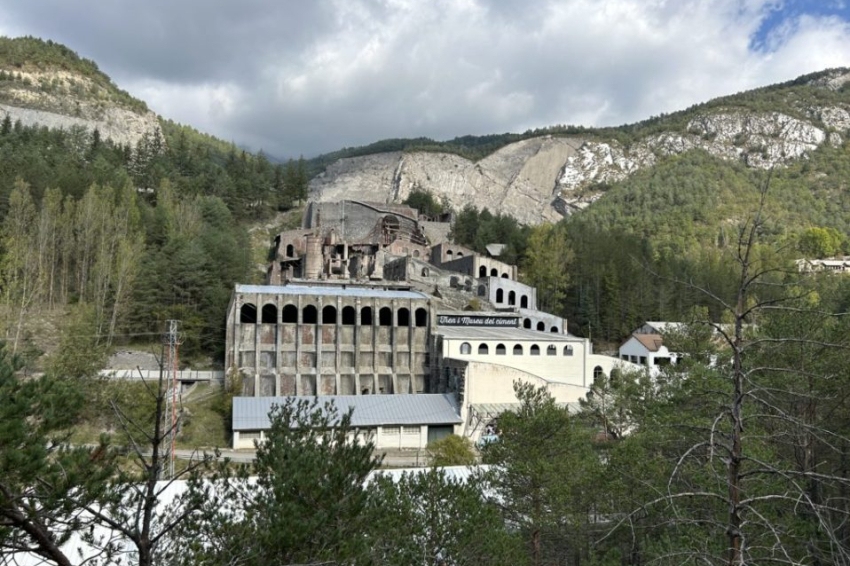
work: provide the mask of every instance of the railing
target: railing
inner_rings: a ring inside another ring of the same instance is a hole
[[[111,379],[130,380],[143,380],[154,381],[159,379],[160,374],[160,370],[99,370],[99,376]],[[177,371],[177,380],[183,382],[194,382],[198,381],[215,382],[224,382],[225,374],[224,370],[214,371],[186,370]]]

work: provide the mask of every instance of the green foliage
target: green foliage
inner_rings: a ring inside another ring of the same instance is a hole
[[[429,457],[432,466],[468,466],[474,464],[476,457],[471,443],[468,438],[452,434],[430,443],[426,447],[426,451]]]
[[[3,93],[2,83],[14,79],[17,72],[34,72],[65,71],[92,81],[93,89],[91,95],[96,100],[107,100],[140,113],[148,112],[146,104],[132,97],[126,92],[117,88],[107,75],[101,72],[95,62],[81,57],[67,47],[49,40],[43,40],[29,36],[14,38],[0,36],[0,65],[6,72],[0,79],[0,97]],[[49,92],[55,92],[57,84],[48,82],[37,85],[22,81],[22,85]],[[78,96],[84,94],[79,89],[70,92]]]
[[[374,445],[369,439],[354,440],[350,413],[340,414],[332,404],[320,405],[316,402],[290,400],[273,409],[266,442],[258,446],[252,473],[256,475],[256,481],[248,481],[247,469],[242,477],[220,483],[208,501],[204,515],[185,533],[186,545],[182,558],[186,564],[230,564],[234,561],[244,564],[304,564],[325,562],[360,563],[371,553],[368,533],[370,532],[369,493],[364,484],[366,477],[381,463],[372,456]]]
[[[496,505],[485,497],[486,487],[480,479],[472,477],[467,480],[453,480],[440,470],[433,468],[419,473],[405,473],[399,478],[377,474],[369,483],[371,507],[370,513],[375,519],[371,529],[371,563],[404,566],[412,564],[460,564],[519,565],[528,563],[518,537],[509,531]]]
[[[466,246],[482,254],[487,255],[486,246],[492,243],[506,244],[506,248],[499,257],[500,261],[511,264],[517,264],[526,250],[529,228],[519,223],[511,216],[502,214],[493,215],[486,208],[480,211],[472,205],[468,205],[455,216],[449,236],[455,243]]]
[[[417,210],[420,214],[430,218],[438,218],[447,212],[447,210],[443,203],[437,201],[431,193],[418,189],[413,189],[403,203]]]
[[[834,228],[813,227],[806,230],[799,236],[798,247],[800,251],[808,258],[824,258],[836,256],[841,250],[844,239],[841,233]]]
[[[49,562],[71,565],[61,546],[74,534],[86,528],[91,521],[78,512],[100,496],[106,480],[112,473],[111,460],[103,444],[96,449],[68,447],[68,428],[76,422],[86,401],[77,382],[44,376],[36,378],[24,378],[15,373],[19,362],[0,344],[0,555],[9,558],[26,548]]]
[[[603,509],[605,495],[598,489],[598,480],[602,472],[602,464],[590,445],[590,430],[573,421],[566,408],[558,407],[546,389],[518,382],[513,386],[521,407],[515,411],[503,413],[499,419],[500,440],[487,444],[482,450],[483,462],[494,466],[486,475],[487,484],[501,505],[505,521],[514,526],[524,542],[533,564],[562,564],[569,557],[586,558],[588,549],[583,542],[593,530],[592,514]]]

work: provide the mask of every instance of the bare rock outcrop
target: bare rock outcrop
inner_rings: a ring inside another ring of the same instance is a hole
[[[64,71],[38,72],[17,71],[16,81],[4,83],[0,100],[0,121],[7,116],[14,122],[19,121],[25,126],[43,126],[52,129],[64,129],[83,128],[90,132],[97,129],[102,139],[108,139],[117,144],[134,146],[143,137],[159,131],[160,127],[157,115],[150,111],[140,111],[116,102],[108,91],[87,78]]]
[[[323,201],[336,201],[344,198],[386,202],[401,202],[415,189],[426,190],[458,210],[468,204],[495,212],[508,213],[524,223],[551,221],[589,205],[601,196],[600,186],[621,180],[642,168],[652,166],[660,157],[678,154],[697,148],[721,159],[743,161],[747,166],[764,169],[785,165],[802,158],[822,144],[840,145],[850,126],[850,109],[838,106],[804,108],[808,120],[777,112],[756,113],[730,109],[697,114],[688,122],[684,131],[670,131],[645,137],[627,147],[614,140],[544,136],[510,144],[476,163],[453,154],[424,152],[390,153],[339,160],[311,182],[312,198]]]

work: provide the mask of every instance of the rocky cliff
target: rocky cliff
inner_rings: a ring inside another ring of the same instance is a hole
[[[736,160],[757,168],[781,167],[808,154],[822,144],[841,145],[850,129],[850,98],[800,95],[815,90],[842,92],[850,79],[850,71],[843,69],[819,74],[816,79],[786,89],[780,111],[751,109],[729,97],[728,104],[713,104],[683,113],[686,119],[668,120],[670,127],[623,142],[602,130],[581,136],[544,136],[513,143],[476,162],[448,153],[418,152],[394,152],[337,160],[311,182],[311,197],[317,200],[334,201],[345,198],[385,202],[401,202],[414,188],[428,191],[457,209],[469,204],[495,212],[508,213],[524,223],[551,221],[585,207],[600,197],[605,184],[621,180],[639,169],[652,166],[659,158],[698,149],[725,160]]]
[[[4,73],[5,80],[0,83],[0,121],[8,116],[13,122],[20,121],[23,126],[39,125],[54,129],[84,128],[89,131],[97,129],[102,139],[108,139],[118,144],[134,146],[143,136],[158,132],[160,128],[157,116],[141,104],[129,105],[115,101],[108,90],[87,77],[61,70],[32,71],[17,70]]]

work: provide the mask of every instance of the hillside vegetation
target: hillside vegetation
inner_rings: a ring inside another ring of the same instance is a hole
[[[13,102],[21,97],[10,99],[9,94],[12,89],[46,93],[111,104],[129,109],[141,114],[148,111],[147,105],[117,87],[107,75],[100,71],[95,62],[81,57],[71,50],[60,44],[31,37],[11,38],[0,36],[0,102]],[[45,100],[45,97],[33,96],[32,101]],[[51,106],[44,110],[55,110]]]
[[[0,282],[0,331],[15,353],[24,352],[36,367],[61,363],[67,373],[77,374],[103,363],[104,352],[112,345],[156,341],[166,319],[182,320],[184,359],[221,359],[224,343],[224,312],[235,282],[256,280],[247,230],[249,223],[270,221],[279,211],[289,209],[305,196],[307,179],[304,163],[272,164],[263,154],[253,154],[188,127],[163,119],[160,130],[147,133],[134,145],[118,145],[87,128],[50,129],[22,124],[6,116],[0,123]],[[64,106],[95,97],[105,109],[118,104],[145,110],[144,104],[119,91],[96,65],[60,45],[31,38],[0,39],[0,103],[5,85],[18,91],[28,89]],[[42,333],[45,317],[64,319],[63,338]],[[62,79],[59,83],[31,81],[38,72]],[[68,85],[88,85],[96,90],[65,92]],[[42,351],[63,356],[37,360]]]

